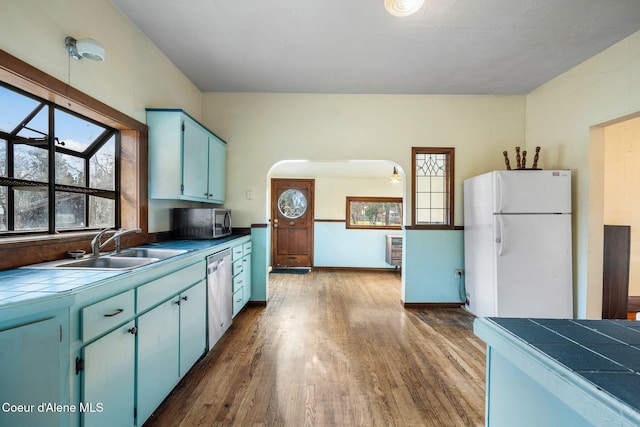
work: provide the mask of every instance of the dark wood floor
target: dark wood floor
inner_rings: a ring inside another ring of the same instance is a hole
[[[145,426],[371,426],[479,426],[484,424],[485,369],[485,345],[472,332],[473,317],[461,309],[404,309],[400,302],[400,276],[394,273],[314,271],[306,275],[271,274],[269,288],[270,298],[267,307],[248,307],[235,318],[231,328],[214,349],[196,365],[148,421]]]

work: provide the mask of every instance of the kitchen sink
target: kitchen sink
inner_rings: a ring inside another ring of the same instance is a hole
[[[145,248],[142,247],[138,248],[133,248],[125,249],[119,252],[109,255],[113,258],[129,257],[136,258],[150,258],[165,259],[179,255],[188,252],[187,250],[170,249],[154,248]]]
[[[121,270],[129,269],[160,261],[160,258],[148,257],[128,257],[102,256],[100,257],[88,258],[60,263],[55,263],[54,268],[87,269]]]
[[[51,269],[116,270],[129,270],[189,252],[188,250],[176,249],[168,249],[148,247],[134,247],[122,250],[116,253],[106,253],[96,257],[90,255],[86,255],[74,260],[67,259],[42,263],[28,266],[24,268]]]

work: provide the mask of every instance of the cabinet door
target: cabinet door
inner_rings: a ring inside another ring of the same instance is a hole
[[[206,346],[206,282],[202,281],[180,294],[180,377],[182,377],[204,353]]]
[[[208,190],[208,198],[218,203],[224,203],[225,195],[226,163],[226,144],[225,144],[214,136],[210,136],[209,141],[209,167]]]
[[[137,369],[137,425],[142,425],[177,383],[179,378],[179,312],[178,297],[176,296],[148,312],[138,317],[138,334],[137,338],[138,346]]]
[[[183,197],[190,199],[202,199],[206,200],[208,196],[208,180],[209,138],[207,133],[199,126],[194,122],[185,117],[184,123],[183,146]]]
[[[84,366],[83,378],[82,409],[83,425],[92,427],[101,426],[134,426],[135,344],[135,323],[131,321],[85,347],[83,352]]]
[[[20,413],[9,410],[0,410],[0,426],[61,426],[61,413],[39,412],[37,406],[43,402],[61,403],[61,354],[60,331],[61,323],[57,318],[52,318],[11,329],[0,331],[0,404],[33,405],[31,412],[24,412]]]

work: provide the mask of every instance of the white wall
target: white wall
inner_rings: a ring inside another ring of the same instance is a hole
[[[568,168],[573,170],[574,254],[575,295],[578,317],[598,318],[601,314],[602,276],[597,264],[602,262],[602,239],[596,235],[601,232],[602,203],[595,199],[602,199],[602,171],[590,177],[590,173],[602,168],[602,147],[590,146],[590,127],[640,111],[640,31],[544,85],[526,97],[526,147],[531,150],[538,145],[542,147],[541,168]],[[594,154],[599,153],[597,158],[590,157],[590,149]],[[589,197],[597,203],[590,205]],[[601,141],[593,143],[601,145]]]
[[[411,146],[456,147],[455,223],[462,226],[462,179],[491,170],[504,168],[502,151],[524,143],[524,96],[455,96],[279,94],[235,93],[204,93],[203,98],[203,123],[227,141],[227,206],[234,210],[234,222],[241,227],[254,223],[263,223],[268,219],[267,204],[267,174],[272,165],[281,160],[388,160],[398,163],[409,176],[411,169]],[[250,188],[256,189],[254,200],[245,200],[245,191]],[[410,179],[402,183],[405,189],[410,187]]]
[[[14,0],[2,2],[0,15],[0,48],[48,74],[143,123],[147,122],[145,108],[154,107],[181,108],[197,119],[201,117],[202,95],[195,85],[184,76],[110,1],[104,0]],[[67,35],[77,39],[86,37],[98,40],[106,48],[106,61],[99,63],[86,60],[77,61],[70,58],[64,46],[64,40]],[[170,208],[184,203],[151,200],[149,206],[149,231],[160,231],[168,229]]]
[[[630,236],[631,240],[629,274],[629,296],[635,296],[640,295],[640,237],[640,184],[640,131],[640,117],[604,127],[605,142],[604,153],[604,180],[603,223],[609,225],[625,225],[630,226]]]

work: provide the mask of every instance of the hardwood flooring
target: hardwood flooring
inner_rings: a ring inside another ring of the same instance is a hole
[[[306,275],[270,274],[270,298],[267,307],[246,307],[234,320],[233,325],[213,350],[200,360],[146,423],[144,427],[169,426],[481,426],[484,422],[485,370],[485,344],[472,333],[473,317],[461,309],[404,309],[400,301],[400,275],[392,273],[313,271]]]

